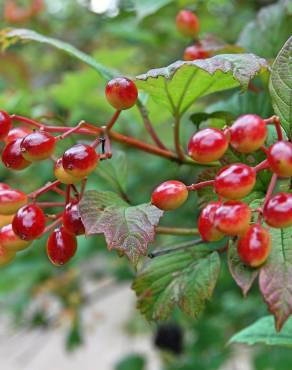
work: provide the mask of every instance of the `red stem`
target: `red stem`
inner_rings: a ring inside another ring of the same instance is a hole
[[[279,117],[274,115],[275,116],[273,116],[269,118],[264,120],[266,123],[267,124],[274,124],[275,126],[278,138],[278,140],[283,140],[283,136],[282,131],[280,119]]]
[[[54,228],[62,222],[63,217],[61,216],[45,228],[44,232],[41,234],[43,235],[45,234]]]
[[[256,173],[269,168],[269,164],[267,159],[265,159],[265,160],[261,162],[257,165],[254,168],[254,169]]]
[[[195,184],[194,184],[187,186],[187,189],[190,191],[198,190],[198,189],[209,186],[213,186],[214,182],[214,180],[207,180],[209,181],[205,181]]]
[[[65,203],[63,202],[37,202],[36,205],[41,208],[58,207],[64,207],[65,205]]]
[[[273,174],[268,188],[267,191],[264,202],[261,208],[259,209],[258,210],[259,214],[258,216],[258,220],[259,224],[262,220],[262,216],[263,210],[264,207],[271,197],[274,189],[276,185],[278,176],[276,175],[278,174]]]
[[[48,192],[48,191],[53,189],[57,187],[57,186],[61,184],[62,183],[58,180],[57,180],[52,183],[47,184],[41,188],[29,194],[28,197],[33,199],[33,200],[40,196],[42,194]]]
[[[110,131],[116,122],[121,113],[121,110],[117,110],[114,114],[113,116],[106,126],[105,130],[108,132]]]

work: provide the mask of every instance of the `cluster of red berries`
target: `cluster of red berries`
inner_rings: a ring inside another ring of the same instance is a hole
[[[195,13],[188,10],[182,10],[177,14],[176,19],[176,26],[179,32],[183,35],[189,38],[195,39],[198,34],[200,29],[200,25],[199,20]],[[205,59],[211,56],[209,51],[204,48],[200,41],[196,41],[185,49],[183,57],[184,57],[184,60],[189,61],[200,59]]]
[[[220,169],[213,180],[202,182],[188,186],[178,181],[167,181],[157,187],[152,194],[152,204],[163,210],[172,210],[178,208],[187,200],[189,191],[199,189],[205,186],[212,186],[219,200],[209,203],[202,211],[198,221],[198,229],[202,239],[208,242],[217,241],[226,236],[239,238],[237,243],[238,253],[242,261],[248,265],[256,267],[264,263],[268,256],[271,248],[271,237],[269,232],[262,224],[262,216],[267,225],[276,228],[283,228],[292,226],[292,194],[283,192],[272,195],[277,177],[292,177],[292,143],[283,139],[279,118],[274,116],[268,119],[263,119],[255,114],[249,114],[240,117],[228,128],[224,130],[209,128],[203,129],[197,132],[190,138],[188,146],[188,154],[196,161],[203,164],[219,160],[227,150],[229,145],[238,152],[248,154],[260,149],[266,154],[266,159],[254,168],[242,163],[233,163]],[[255,185],[257,172],[267,169],[274,173],[262,208],[256,210],[259,216],[258,222],[251,225],[252,215],[252,210],[242,199],[250,193]],[[267,124],[275,124],[279,140],[268,148],[264,146],[267,135]]]
[[[54,171],[55,181],[28,195],[21,191],[13,189],[8,184],[0,183],[0,265],[5,265],[15,258],[16,252],[27,248],[32,242],[53,229],[47,240],[47,254],[52,263],[56,265],[62,265],[73,257],[77,248],[76,236],[86,233],[79,212],[78,204],[83,194],[87,177],[94,171],[100,159],[110,158],[111,153],[105,153],[103,144],[102,154],[96,151],[99,144],[104,143],[104,137],[96,137],[91,145],[79,143],[66,150],[60,159],[53,158],[57,142],[64,139],[74,133],[80,134],[90,132],[90,127],[82,122],[73,128],[47,126],[21,116],[9,115],[5,111],[0,111],[0,141],[4,142],[5,146],[2,152],[2,162],[7,168],[18,171],[25,169],[33,163],[49,159],[54,162]],[[120,111],[131,107],[136,103],[138,92],[134,82],[124,77],[112,79],[107,85],[105,92],[107,100],[117,111],[113,117],[117,118]],[[36,198],[49,190],[53,190],[65,197],[65,203],[37,203]],[[42,208],[60,206],[65,209],[57,215],[46,216]],[[114,120],[112,119],[109,125],[104,127],[104,135],[112,127]],[[25,126],[13,127],[13,121],[23,122]],[[74,184],[82,183],[80,193]],[[66,184],[66,192],[59,188],[61,184]],[[63,132],[61,136],[53,136],[54,132]],[[53,223],[47,226],[46,222],[53,218]],[[74,190],[74,198],[70,198],[72,189]]]

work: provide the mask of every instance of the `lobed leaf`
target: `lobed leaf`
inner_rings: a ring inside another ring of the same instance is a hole
[[[137,86],[141,89],[146,91],[157,103],[166,106],[174,114],[182,114],[193,104],[195,100],[206,95],[240,86],[246,88],[252,78],[262,71],[268,69],[268,65],[265,60],[252,54],[221,54],[205,60],[187,61],[178,61],[166,67],[157,69],[153,69],[142,75],[136,77]]]
[[[91,190],[86,192],[79,206],[82,219],[86,231],[86,235],[104,234],[109,250],[116,249],[122,253],[127,255],[133,263],[137,263],[140,256],[147,253],[148,244],[154,240],[155,234],[155,227],[158,223],[163,213],[161,210],[150,204],[144,204],[136,206],[130,206],[113,192],[99,192]]]
[[[168,318],[176,305],[180,307],[186,314],[196,319],[204,309],[206,300],[210,299],[217,281],[220,269],[220,259],[217,252],[210,253],[206,246],[197,247],[192,251],[185,251],[157,257],[146,264],[144,268],[139,272],[132,286],[135,291],[138,298],[138,307],[148,320],[164,320]]]

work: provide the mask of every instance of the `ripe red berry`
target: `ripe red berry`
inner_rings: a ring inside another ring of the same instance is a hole
[[[228,166],[222,168],[217,174],[215,178],[214,187],[217,194],[222,197],[228,199],[241,199],[248,195],[253,188],[255,184],[256,180],[256,174],[255,169],[251,167],[244,164],[238,163],[240,164],[232,164]]]
[[[75,235],[81,235],[85,233],[85,230],[84,225],[82,221],[78,207],[78,201],[74,201],[66,205],[63,215],[63,225],[67,232],[68,232]]]
[[[21,143],[21,148],[22,154],[25,159],[29,161],[37,161],[44,160],[50,157],[54,153],[56,141],[55,137],[48,133],[44,132],[36,131],[24,137]]]
[[[1,245],[0,246],[0,266],[2,267],[8,264],[15,258],[16,254],[16,252],[12,250],[9,250]]]
[[[53,264],[59,266],[64,264],[68,262],[74,255],[76,251],[77,247],[77,240],[75,235],[71,234],[66,231],[64,227],[59,228],[55,229],[48,239],[47,244],[47,253],[50,260]]]
[[[67,172],[65,170],[62,163],[62,158],[59,158],[55,164],[54,167],[54,174],[55,176],[61,183],[66,184],[75,184],[81,181],[81,178],[78,178],[71,175]]]
[[[106,86],[105,93],[106,97],[108,101],[115,109],[119,110],[123,110],[131,108],[136,102],[138,95],[138,91],[136,86],[134,82],[129,79],[125,77],[118,77],[109,81]]]
[[[250,226],[243,236],[238,240],[237,249],[241,261],[248,265],[252,267],[257,267],[261,265],[265,262],[269,255],[271,248],[271,237],[267,229],[258,224]]]
[[[30,204],[25,206],[24,206],[18,210],[12,222],[13,231],[23,240],[29,241],[37,238],[41,236],[44,231],[46,223],[46,219],[44,214],[41,208],[34,204]]]
[[[216,210],[222,205],[222,203],[218,201],[213,201],[215,202],[210,202],[202,211],[199,217],[198,222],[198,229],[202,239],[205,241],[209,241],[209,242],[221,240],[224,236],[224,234],[217,229],[214,225],[214,218]]]
[[[21,151],[21,143],[22,139],[20,138],[15,140],[8,143],[4,149],[2,153],[2,161],[4,165],[8,168],[15,170],[21,170],[27,168],[31,163],[24,158]]]
[[[201,130],[197,132],[190,138],[188,146],[188,154],[196,161],[200,163],[208,163],[217,160],[223,156],[228,147],[228,143],[226,138],[223,132],[217,129],[213,128],[207,128]]]
[[[6,143],[8,143],[17,139],[22,138],[26,136],[31,133],[32,133],[32,130],[29,128],[25,126],[21,126],[23,127],[16,127],[11,129],[8,134],[5,140]]]
[[[230,136],[230,142],[231,146],[239,152],[244,153],[250,153],[259,149],[264,143],[267,137],[267,129],[265,121],[257,115],[253,114],[248,114],[240,117],[233,123],[229,130]]]
[[[184,60],[187,61],[191,61],[201,59],[205,59],[210,57],[210,53],[206,50],[201,47],[202,46],[197,45],[194,45],[187,47],[184,52]]]
[[[191,37],[195,37],[198,33],[200,28],[199,21],[197,17],[193,12],[186,10],[182,10],[177,14],[176,19],[176,26],[179,32],[185,36]]]
[[[1,140],[5,139],[8,133],[12,126],[12,121],[10,117],[6,112],[2,111],[0,111],[0,140]]]
[[[151,199],[151,203],[160,209],[165,211],[177,209],[179,207],[187,200],[188,196],[188,191],[186,185],[179,181],[172,180],[164,182],[154,189]]]
[[[239,201],[231,200],[224,203],[215,211],[214,222],[214,226],[220,230],[220,231],[226,235],[232,236],[241,235],[246,231],[249,226],[251,219],[251,211],[247,204]]]
[[[62,163],[64,168],[66,172],[72,176],[81,178],[87,176],[94,171],[96,167],[99,160],[99,157],[95,151],[95,149],[88,145],[84,144],[77,144],[64,152],[62,159]]]
[[[278,175],[284,177],[292,177],[292,143],[285,141],[278,141],[269,148],[267,157],[271,170]]]
[[[31,243],[32,242],[23,240],[17,236],[13,230],[12,226],[13,225],[9,224],[0,229],[0,245],[1,245],[8,250],[18,251],[21,250],[26,249]]]
[[[0,183],[0,191],[5,190],[11,189],[11,188],[8,184],[4,183]]]
[[[10,215],[16,213],[18,210],[20,208],[26,204],[28,200],[28,198],[26,194],[20,191],[12,189],[6,189],[8,190],[4,190],[0,191],[0,214],[3,215]]]
[[[264,218],[266,223],[270,226],[277,228],[284,228],[292,226],[292,194],[288,193],[280,192],[269,199],[264,206],[263,211]]]

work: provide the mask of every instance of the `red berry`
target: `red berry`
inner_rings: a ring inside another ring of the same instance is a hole
[[[239,152],[244,153],[250,153],[259,149],[264,143],[266,139],[267,135],[267,129],[265,121],[260,117],[254,114],[248,114],[240,117],[233,123],[229,130],[230,136],[230,142],[231,146]]]
[[[21,143],[21,148],[22,154],[25,159],[29,161],[37,161],[44,160],[50,157],[54,152],[56,141],[55,137],[48,133],[44,132],[36,131],[24,137]]]
[[[131,108],[136,102],[138,95],[138,91],[136,86],[134,82],[129,79],[125,77],[118,77],[109,81],[106,86],[105,93],[106,97],[108,101],[115,109],[119,110],[123,110]]]
[[[270,226],[277,228],[284,228],[292,226],[292,194],[288,193],[280,192],[269,199],[264,206],[263,211],[264,218],[266,223]]]
[[[209,242],[221,240],[224,236],[224,234],[217,229],[214,225],[214,218],[216,210],[222,205],[222,203],[218,201],[217,202],[213,201],[215,202],[210,202],[202,211],[199,217],[198,222],[198,229],[202,239],[205,241],[209,241]]]
[[[252,267],[257,267],[261,265],[265,262],[269,255],[271,248],[271,237],[267,229],[258,224],[250,226],[243,236],[238,240],[237,248],[239,256],[242,262]]]
[[[16,235],[17,235],[23,240],[29,241],[37,238],[41,236],[44,231],[46,223],[46,219],[44,214],[41,208],[34,204],[29,204],[19,209],[13,219],[12,224],[13,229]]]
[[[248,195],[253,188],[255,184],[256,180],[256,174],[255,169],[247,165],[239,163],[240,164],[232,164],[228,166],[222,168],[217,174],[215,178],[214,186],[216,193],[220,196],[224,198],[231,199],[241,199]]]
[[[226,138],[223,132],[217,129],[213,128],[207,128],[201,130],[197,132],[190,138],[188,146],[188,154],[196,161],[202,163],[208,163],[217,160],[223,156],[228,147],[228,143]]]
[[[11,223],[14,217],[14,214],[10,214],[12,215],[0,215],[0,228],[2,228],[2,227],[7,225]]]
[[[267,157],[271,170],[278,175],[284,177],[292,177],[292,143],[285,141],[278,141],[269,148]]]
[[[96,167],[99,160],[99,157],[95,151],[91,146],[84,144],[77,144],[70,148],[63,154],[62,161],[63,166],[66,172],[72,176],[81,178],[87,176],[94,171]]]
[[[58,266],[67,263],[74,255],[76,251],[77,247],[77,240],[75,235],[71,234],[66,231],[64,227],[59,228],[55,229],[48,239],[47,244],[47,253],[49,258],[52,263]]]
[[[199,25],[199,21],[197,17],[193,12],[186,10],[182,10],[177,14],[176,19],[176,26],[179,32],[185,36],[191,37],[195,37],[198,34],[200,26]]]
[[[214,222],[214,226],[220,230],[220,231],[226,235],[232,236],[241,235],[246,231],[249,226],[251,219],[251,211],[247,204],[239,201],[231,200],[224,203],[215,211]]]
[[[78,201],[74,201],[66,205],[63,215],[63,225],[67,232],[77,235],[81,235],[85,233],[85,230],[84,225],[81,218],[78,206]]]
[[[71,175],[67,172],[65,170],[63,167],[62,160],[62,158],[59,158],[55,164],[54,167],[54,174],[55,176],[61,183],[66,184],[75,184],[79,182],[80,182],[81,179],[73,176]]]
[[[163,183],[156,187],[152,194],[151,203],[160,209],[166,211],[175,209],[179,207],[187,200],[188,196],[188,191],[186,185],[179,181],[171,180],[172,181],[167,181]]]
[[[21,127],[16,127],[11,129],[8,134],[5,140],[6,143],[8,143],[15,140],[19,138],[22,138],[26,136],[31,133],[32,133],[32,130],[29,128],[25,126]]]
[[[5,190],[11,189],[11,187],[5,183],[0,183],[0,191]]]
[[[201,47],[202,46],[197,45],[194,45],[187,47],[184,52],[184,60],[187,61],[191,61],[201,59],[205,59],[210,57],[210,53],[206,50]]]
[[[28,198],[26,194],[20,191],[12,189],[6,189],[8,190],[4,190],[0,191],[0,214],[3,215],[10,215],[16,213],[18,210],[20,208],[26,204],[28,200]]]
[[[21,170],[27,168],[31,163],[24,158],[21,151],[21,143],[22,139],[20,138],[15,140],[8,143],[4,149],[2,153],[2,161],[4,165],[8,168],[15,170]]]
[[[0,140],[1,140],[5,139],[8,133],[12,126],[12,121],[10,117],[6,112],[2,111],[0,111]]]
[[[23,240],[17,236],[13,230],[12,226],[13,225],[9,224],[0,229],[0,245],[1,245],[8,250],[18,251],[27,248],[31,243],[32,242]]]
[[[16,252],[12,250],[9,250],[1,245],[0,246],[0,266],[4,266],[8,264],[15,258],[16,254]]]

